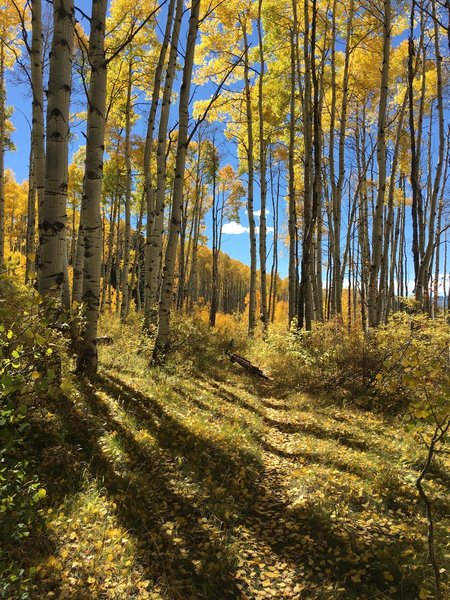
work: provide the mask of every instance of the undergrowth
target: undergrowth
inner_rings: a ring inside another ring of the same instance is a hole
[[[336,324],[323,325],[308,334],[271,329],[265,337],[259,332],[248,341],[238,318],[219,316],[217,329],[212,333],[204,319],[174,316],[173,349],[164,368],[149,368],[152,340],[141,336],[141,319],[133,313],[125,326],[112,314],[101,319],[101,333],[112,337],[113,344],[100,347],[100,371],[96,381],[88,382],[71,374],[72,358],[59,333],[48,328],[36,296],[14,286],[8,290],[8,306],[23,306],[23,314],[9,310],[2,318],[2,430],[12,437],[2,456],[2,485],[9,486],[10,505],[1,514],[10,529],[2,528],[1,582],[4,598],[156,598],[172,600],[267,597],[275,582],[272,597],[316,599],[431,598],[432,580],[426,552],[424,518],[414,485],[425,452],[413,431],[406,431],[400,417],[407,390],[403,379],[398,387],[382,388],[377,374],[389,371],[393,379],[395,356],[413,335],[417,347],[429,354],[445,334],[428,323],[396,317],[392,325],[369,339],[358,331],[347,332]],[[434,464],[427,487],[435,505],[438,554],[444,570],[448,559],[448,459],[442,455]],[[236,350],[264,369],[271,378],[269,384],[249,376],[223,354],[232,338]],[[281,504],[271,473],[279,471],[290,504]]]

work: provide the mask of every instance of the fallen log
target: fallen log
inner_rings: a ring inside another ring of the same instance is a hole
[[[97,345],[111,345],[113,342],[113,338],[110,336],[100,336],[96,338],[96,341]]]
[[[270,379],[264,374],[260,368],[253,364],[247,359],[238,354],[231,351],[233,340],[231,340],[225,352],[225,354],[229,359],[233,363],[237,363],[251,374],[256,375],[266,380]]]

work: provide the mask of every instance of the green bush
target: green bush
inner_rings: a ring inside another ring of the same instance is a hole
[[[36,505],[45,497],[46,491],[40,484],[27,459],[26,440],[30,426],[29,417],[40,395],[57,393],[60,373],[59,347],[61,343],[56,332],[49,328],[43,315],[42,304],[38,295],[3,278],[1,282],[4,301],[0,305],[0,509],[0,597],[27,598],[26,575],[20,564],[19,544],[30,536],[38,520]]]

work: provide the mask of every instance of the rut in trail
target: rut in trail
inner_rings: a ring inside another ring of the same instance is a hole
[[[313,540],[305,529],[305,522],[301,515],[291,504],[288,493],[288,484],[297,465],[301,459],[296,456],[291,437],[299,429],[286,400],[270,398],[261,398],[261,404],[266,415],[264,421],[266,432],[262,440],[262,455],[263,471],[253,511],[243,521],[236,529],[240,559],[236,577],[243,598],[286,598],[315,597],[307,595],[307,590],[312,588],[312,583],[308,583],[304,559]],[[310,569],[311,565],[305,564]]]

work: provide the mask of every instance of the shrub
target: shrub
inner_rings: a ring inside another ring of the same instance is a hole
[[[29,416],[40,394],[57,393],[60,367],[59,357],[61,342],[57,333],[49,328],[42,314],[42,304],[37,294],[13,284],[10,280],[3,277],[1,282],[4,301],[0,305],[0,514],[0,576],[1,582],[0,593],[1,597],[14,597],[14,592],[21,598],[27,598],[26,576],[20,564],[15,562],[13,556],[17,549],[17,544],[30,535],[38,520],[36,506],[46,496],[46,490],[42,488],[27,459],[25,446],[27,433],[30,427]]]

